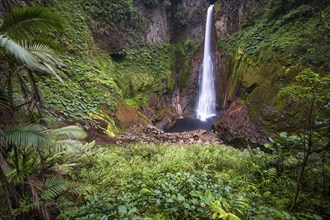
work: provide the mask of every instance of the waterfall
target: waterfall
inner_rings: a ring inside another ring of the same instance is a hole
[[[197,118],[204,122],[207,119],[216,115],[216,101],[215,82],[214,77],[215,79],[214,71],[212,55],[212,17],[214,5],[210,5],[208,9],[205,35],[204,52],[203,62],[201,67],[200,74],[198,104],[197,102],[196,114]]]

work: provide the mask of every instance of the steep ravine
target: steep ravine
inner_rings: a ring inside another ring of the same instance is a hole
[[[322,75],[329,74],[330,68],[329,61],[330,55],[326,50],[329,46],[329,38],[327,25],[330,21],[330,11],[329,4],[325,1],[256,1],[252,0],[246,1],[225,1],[216,2],[214,26],[216,48],[214,53],[217,64],[217,100],[219,109],[225,110],[218,122],[214,124],[216,132],[228,143],[239,145],[248,142],[256,144],[263,144],[276,132],[290,129],[291,118],[283,113],[282,109],[277,105],[278,99],[277,95],[280,89],[293,82],[294,77],[305,68],[311,68]],[[192,63],[191,74],[187,81],[187,86],[183,89],[181,104],[185,110],[183,115],[188,117],[193,115],[194,98],[196,94],[197,82],[201,53],[195,55]]]
[[[83,122],[86,128],[97,127],[112,135],[137,123],[151,123],[162,129],[176,118],[181,116],[190,117],[194,115],[194,104],[197,93],[198,74],[202,53],[206,12],[209,1],[205,0],[153,1],[136,0],[132,1],[104,1],[98,0],[93,3],[87,0],[79,0],[69,3],[63,0],[39,0],[31,1],[17,0],[13,1],[3,0],[0,11],[2,13],[15,5],[37,5],[52,6],[60,10],[68,21],[68,27],[65,33],[56,37],[61,47],[60,52],[66,66],[58,71],[67,84],[63,87],[48,79],[41,78],[40,82],[47,100],[50,113],[60,119]],[[319,1],[241,0],[224,0],[216,2],[214,16],[214,53],[217,66],[217,90],[218,109],[225,111],[215,126],[216,133],[228,143],[237,143],[248,142],[260,144],[266,142],[268,137],[277,131],[285,130],[289,121],[276,106],[275,99],[279,89],[289,84],[297,73],[306,68],[310,67],[321,74],[328,74],[330,70],[329,59],[329,37],[322,24],[329,24],[330,14],[329,4],[326,0]],[[109,6],[116,4],[118,10],[114,10]],[[176,111],[179,103],[183,113]]]

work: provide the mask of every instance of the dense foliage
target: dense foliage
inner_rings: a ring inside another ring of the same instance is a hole
[[[269,61],[274,62],[280,62],[286,66],[292,66],[299,64],[310,65],[314,67],[322,67],[330,69],[329,45],[329,35],[330,7],[327,1],[303,1],[291,0],[289,1],[275,0],[265,2],[260,8],[256,8],[253,14],[246,19],[243,24],[243,29],[229,38],[220,40],[219,44],[221,48],[228,52],[233,53],[240,51],[248,55],[265,62]]]
[[[50,41],[45,34],[64,29],[65,23],[62,17],[53,9],[41,7],[33,7],[31,8],[16,8],[6,15],[0,25],[0,75],[3,80],[0,81],[0,93],[6,94],[7,98],[5,101],[10,111],[17,111],[20,106],[26,106],[30,114],[35,106],[40,110],[36,103],[42,105],[36,80],[36,74],[47,73],[55,76],[59,81],[63,83],[63,79],[54,71],[54,65],[60,65],[61,61],[50,47]],[[20,92],[15,92],[17,86],[19,88]]]
[[[243,70],[242,75],[249,76],[237,84],[233,84],[227,91],[246,86],[246,93],[254,93],[255,99],[240,95],[252,108],[266,105],[266,95],[283,118],[288,118],[280,130],[273,129],[274,135],[262,148],[244,146],[245,150],[239,150],[228,146],[199,144],[186,146],[139,144],[124,146],[113,145],[97,146],[93,143],[84,144],[72,139],[83,139],[86,135],[81,127],[72,126],[59,128],[41,115],[47,114],[61,121],[84,122],[85,129],[98,129],[100,121],[107,123],[102,128],[107,135],[118,133],[116,117],[117,112],[125,113],[128,108],[138,111],[148,105],[150,97],[169,98],[173,90],[183,88],[191,71],[192,58],[199,49],[199,45],[191,40],[170,44],[147,46],[140,35],[147,19],[141,16],[137,5],[147,11],[162,3],[171,12],[170,19],[182,28],[188,24],[187,13],[181,1],[159,0],[88,1],[36,0],[35,4],[52,4],[60,10],[62,14],[53,9],[41,7],[17,8],[5,15],[0,24],[0,219],[50,219],[55,216],[59,219],[227,219],[326,219],[330,217],[329,114],[329,68],[329,31],[330,7],[326,1],[292,0],[256,1],[261,3],[243,23],[242,31],[219,41],[219,47],[233,56],[234,69],[231,77],[237,77],[236,71]],[[119,52],[100,43],[115,35],[120,38],[129,35],[127,44]],[[261,83],[270,93],[253,90]],[[268,78],[268,66],[274,67],[275,74]],[[155,112],[149,111],[155,115],[169,110],[162,108]],[[60,59],[51,48],[57,49],[61,54]],[[111,57],[99,48],[111,51]],[[51,78],[42,73],[56,76]]]
[[[228,219],[321,219],[316,214],[329,215],[327,192],[318,191],[322,184],[326,184],[323,189],[327,189],[329,178],[327,171],[330,167],[324,163],[322,169],[315,169],[313,165],[308,168],[314,169],[314,173],[308,173],[308,179],[312,179],[317,176],[308,187],[301,192],[297,211],[291,213],[287,212],[294,189],[294,176],[292,170],[299,159],[291,155],[290,164],[284,164],[284,169],[280,170],[275,166],[277,154],[267,154],[257,149],[240,151],[226,146],[199,145],[189,146],[161,146],[140,144],[123,147],[111,146],[100,148],[93,148],[85,149],[83,156],[75,161],[80,166],[69,172],[70,176],[76,181],[81,183],[82,196],[74,203],[68,201],[59,203],[59,207],[62,211],[60,219],[193,219],[210,219],[212,215],[216,218],[227,219],[223,216],[232,216]]]

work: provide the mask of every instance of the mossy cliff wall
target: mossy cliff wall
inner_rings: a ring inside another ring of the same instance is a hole
[[[58,51],[65,65],[55,70],[64,80],[66,84],[62,85],[50,77],[40,76],[38,84],[42,91],[48,113],[61,121],[75,121],[83,124],[87,128],[99,128],[105,120],[109,126],[102,126],[106,133],[113,134],[117,132],[119,128],[124,129],[135,123],[144,122],[157,123],[172,111],[171,98],[176,82],[175,69],[185,69],[183,75],[188,73],[190,62],[185,62],[196,49],[203,38],[203,33],[196,30],[201,30],[204,24],[204,13],[199,11],[206,10],[207,1],[145,1],[141,0],[105,1],[97,1],[77,0],[73,1],[59,0],[15,0],[11,1],[1,0],[0,17],[15,6],[30,6],[37,5],[54,7],[60,11],[68,23],[66,30],[62,33],[50,36],[54,41],[54,46]],[[174,59],[176,48],[180,48],[180,62]],[[182,75],[180,83],[185,84]],[[129,117],[125,117],[126,113],[130,113]]]
[[[262,143],[266,141],[269,136],[277,131],[286,130],[288,126],[288,121],[276,105],[277,94],[280,89],[293,82],[294,77],[305,68],[311,68],[321,74],[329,74],[330,69],[329,36],[330,3],[326,1],[282,1],[278,0],[264,1],[224,1],[217,3],[218,10],[216,15],[215,28],[218,35],[218,54],[220,79],[218,83],[220,101],[227,111],[223,115],[216,125],[216,129],[223,138],[229,142],[242,142]]]

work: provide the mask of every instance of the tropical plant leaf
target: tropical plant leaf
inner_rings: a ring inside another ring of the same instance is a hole
[[[23,43],[23,47],[28,50],[28,51],[39,59],[39,65],[35,66],[34,68],[38,71],[45,72],[50,74],[54,76],[62,83],[64,83],[60,76],[58,75],[52,67],[51,64],[54,65],[63,65],[63,63],[60,58],[56,56],[55,52],[47,45],[35,42],[30,44],[26,43]]]
[[[35,158],[30,158],[29,160],[24,163],[23,164],[23,160],[19,160],[18,165],[18,167],[17,167],[13,165],[12,167],[15,167],[15,169],[11,169],[13,170],[6,175],[10,178],[9,179],[10,183],[15,185],[19,184],[24,183],[25,179],[32,174],[35,170],[35,166],[36,162]],[[20,168],[19,169],[19,170],[16,169]]]
[[[33,68],[40,66],[40,64],[37,57],[35,56],[30,52],[22,46],[14,41],[12,39],[5,35],[1,35],[0,33],[0,46],[4,48],[6,51],[15,56],[16,59],[26,64],[31,67],[35,67]]]
[[[70,188],[71,185],[70,182],[59,176],[52,176],[52,177],[45,179],[44,183],[43,184],[43,189],[40,195],[40,197],[43,201],[47,201],[52,200],[56,198],[61,195]]]
[[[37,43],[35,42],[30,44],[25,42],[22,46],[41,60],[48,63],[56,63],[60,62],[60,59],[56,57],[54,50],[53,50],[47,45],[41,43]]]
[[[59,81],[59,82],[63,84],[65,82],[62,79],[55,71],[48,63],[42,62],[43,65],[39,67],[39,72],[40,70],[50,74],[57,78]]]
[[[31,37],[41,33],[41,29],[44,33],[50,32],[54,30],[63,30],[65,26],[65,22],[58,12],[52,8],[40,7],[27,7],[23,8],[16,8],[14,9],[4,17],[3,22],[0,28],[0,33],[4,33],[13,39],[20,40],[24,40],[31,39]]]
[[[45,133],[43,128],[41,126],[33,125],[28,125],[26,126],[15,126],[5,130],[3,135],[0,139],[2,139],[5,146],[15,145],[16,146],[31,147],[35,147],[46,146],[50,144],[50,140],[49,136]]]
[[[59,136],[71,139],[83,139],[87,136],[85,130],[84,132],[83,128],[76,126],[68,126],[57,129],[51,130],[49,131],[52,135]]]
[[[65,149],[66,153],[69,154],[73,155],[81,153],[81,151],[82,143],[76,140],[67,139],[69,140],[61,140],[57,141],[54,143],[54,147],[58,152],[64,149]]]
[[[3,108],[9,108],[8,104],[9,100],[4,90],[2,89],[0,89],[0,109]]]
[[[50,74],[54,76],[62,83],[64,83],[60,76],[59,77],[53,68],[52,68],[50,64],[61,64],[60,58],[57,58],[53,51],[46,45],[35,43],[29,46],[26,42],[22,42],[22,45],[18,44],[8,37],[4,35],[0,35],[0,46],[4,47],[10,54],[14,55],[16,59],[24,63],[31,69],[41,72],[45,72]]]

